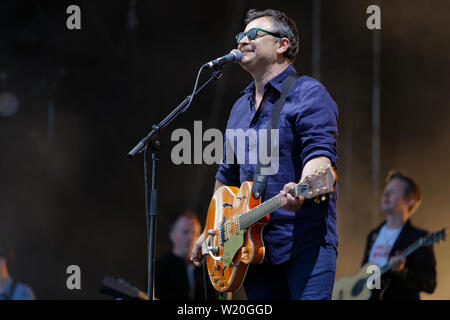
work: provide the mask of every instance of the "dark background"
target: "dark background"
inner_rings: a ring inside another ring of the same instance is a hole
[[[300,32],[300,52],[295,65],[300,74],[312,75],[312,1],[225,1],[214,4],[210,1],[137,1],[136,20],[130,20],[130,1],[0,0],[0,94],[11,91],[19,100],[19,111],[10,117],[0,116],[0,241],[8,242],[16,249],[11,271],[13,277],[30,285],[40,299],[109,298],[97,291],[104,274],[121,277],[142,289],[146,289],[146,229],[142,156],[130,160],[126,156],[130,149],[191,92],[199,66],[208,61],[227,53],[235,46],[234,35],[245,28],[243,18],[249,8],[274,8],[284,11],[295,20]],[[449,119],[450,29],[447,22],[450,5],[447,0],[421,1],[379,1],[382,16],[381,47],[381,188],[386,172],[392,168],[400,169],[416,178],[424,193],[424,202],[412,220],[416,225],[432,231],[450,225],[449,172],[446,168],[450,143]],[[357,272],[361,263],[366,233],[383,220],[383,215],[373,218],[371,153],[372,121],[372,32],[366,28],[366,8],[376,1],[346,0],[322,1],[321,28],[321,80],[339,106],[339,228],[340,242],[337,277]],[[194,120],[202,120],[203,131],[209,128],[224,129],[231,106],[251,79],[238,65],[226,67],[223,78],[198,96],[189,110],[161,135],[162,148],[158,170],[159,210],[157,238],[157,256],[170,249],[168,230],[173,218],[185,209],[192,209],[204,222],[213,187],[217,165],[173,165],[169,154],[176,143],[171,141],[171,132],[177,128],[186,128],[193,134]],[[422,298],[450,299],[450,254],[445,243],[435,248],[438,264],[438,286],[434,294]],[[73,264],[80,266],[82,273],[82,290],[66,289],[66,268]],[[66,29],[66,9],[71,3],[81,6],[81,30]]]

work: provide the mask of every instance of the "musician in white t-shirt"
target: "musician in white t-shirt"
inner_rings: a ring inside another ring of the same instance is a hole
[[[419,291],[432,293],[436,285],[436,273],[434,253],[432,247],[422,247],[406,258],[401,256],[400,252],[419,238],[427,234],[427,232],[416,228],[411,225],[410,219],[412,215],[418,208],[422,200],[422,192],[414,180],[399,172],[391,171],[386,178],[387,182],[381,200],[381,208],[387,219],[378,227],[371,231],[367,239],[367,244],[363,263],[372,262],[382,267],[388,264],[391,270],[382,278],[385,288],[381,290],[383,299],[420,299]],[[379,295],[372,295],[378,298]]]

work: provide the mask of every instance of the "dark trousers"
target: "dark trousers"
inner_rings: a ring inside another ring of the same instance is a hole
[[[335,276],[337,253],[333,245],[325,245],[323,246],[314,246],[302,252],[296,256],[281,264],[275,265],[264,263],[260,265],[250,265],[247,274],[244,284],[248,300],[331,300]]]

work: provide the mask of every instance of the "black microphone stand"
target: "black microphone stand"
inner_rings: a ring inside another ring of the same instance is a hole
[[[147,224],[148,242],[148,299],[153,300],[154,296],[155,248],[156,229],[157,207],[157,196],[156,181],[158,154],[160,150],[160,144],[157,139],[162,129],[166,127],[181,114],[185,112],[188,108],[192,99],[196,95],[210,83],[214,80],[220,79],[223,73],[222,66],[219,66],[212,74],[208,80],[197,90],[191,95],[190,95],[180,104],[164,119],[158,124],[152,126],[152,131],[145,137],[128,153],[128,157],[132,157],[138,153],[144,152],[144,169],[146,217]],[[147,149],[149,145],[152,151],[152,180],[150,209],[148,205],[147,156]],[[148,217],[150,217],[150,230],[148,224]],[[203,66],[200,71],[204,68],[206,67]]]

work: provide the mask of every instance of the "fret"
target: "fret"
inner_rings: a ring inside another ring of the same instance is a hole
[[[265,216],[275,211],[281,207],[281,202],[280,197],[281,196],[277,195],[268,200],[244,214],[239,217],[240,230],[243,230],[260,220]],[[306,189],[308,191],[308,186],[304,184],[299,184],[290,189],[290,193],[299,196],[304,194]]]
[[[281,207],[280,195],[277,195],[268,200],[256,207],[247,212],[240,215],[239,220],[240,230],[243,230],[249,227],[253,224],[260,220],[265,216],[273,212]],[[315,179],[313,176],[308,176],[303,182],[296,185],[289,190],[289,193],[295,197],[300,196],[304,196],[309,199],[313,193],[310,189],[313,184]],[[316,194],[320,194],[324,191],[329,190],[333,187],[328,188],[324,187],[327,184],[323,184],[315,192]],[[333,180],[331,186],[334,182],[334,175]]]
[[[414,243],[401,252],[400,255],[406,258],[408,256],[417,249],[421,245],[416,242],[417,243]],[[384,274],[390,270],[390,266],[388,264],[381,268],[380,272],[380,276],[384,275]]]
[[[421,241],[423,239],[421,238],[409,246],[399,254],[405,258],[415,251],[423,245]],[[390,270],[390,266],[389,265],[385,265],[380,271],[382,275],[389,271]]]

